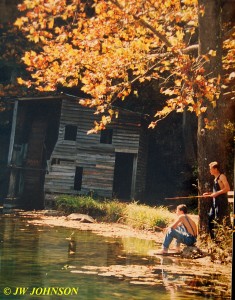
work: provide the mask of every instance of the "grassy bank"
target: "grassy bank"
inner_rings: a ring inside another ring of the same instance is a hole
[[[78,213],[87,214],[91,216],[99,221],[108,222],[118,222],[129,225],[134,228],[141,229],[152,229],[163,228],[167,226],[172,220],[174,216],[167,208],[162,206],[158,207],[152,207],[135,202],[127,203],[123,203],[116,200],[102,200],[94,199],[89,196],[79,196],[61,195],[56,197],[55,201],[57,209],[63,211],[68,214],[71,213]]]

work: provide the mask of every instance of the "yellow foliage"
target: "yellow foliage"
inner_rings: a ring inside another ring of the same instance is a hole
[[[81,82],[83,91],[90,95],[92,100],[80,100],[81,105],[96,107],[98,113],[108,111],[109,116],[103,116],[100,123],[95,123],[94,132],[101,129],[110,121],[109,117],[117,114],[108,108],[116,96],[123,100],[133,92],[134,95],[139,96],[135,84],[140,84],[147,81],[154,81],[158,80],[161,85],[161,92],[166,98],[166,105],[160,111],[155,114],[156,122],[151,123],[150,127],[155,127],[158,120],[163,118],[173,111],[183,112],[185,106],[190,111],[194,111],[197,115],[206,111],[206,105],[201,106],[199,99],[209,102],[214,106],[219,95],[219,87],[224,84],[223,78],[208,79],[204,66],[205,62],[209,63],[211,56],[217,56],[216,50],[210,50],[208,54],[196,59],[185,51],[195,34],[198,24],[198,11],[203,16],[204,8],[198,6],[197,0],[178,0],[132,1],[121,0],[117,1],[93,0],[91,8],[87,1],[72,0],[68,1],[62,0],[54,1],[24,0],[19,7],[23,14],[15,23],[27,36],[29,40],[40,44],[41,53],[27,51],[22,59],[32,73],[32,82],[41,90],[55,89],[58,83],[71,87]],[[228,70],[226,79],[231,81],[235,78],[234,67],[234,38],[229,38],[224,43],[227,52],[223,59],[224,68]],[[19,83],[24,84],[24,79],[18,79]]]

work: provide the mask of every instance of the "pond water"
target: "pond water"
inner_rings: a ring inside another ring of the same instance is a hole
[[[201,274],[191,270],[192,266],[187,260],[183,262],[174,258],[166,257],[155,257],[147,255],[150,249],[156,249],[154,242],[130,238],[124,238],[120,239],[103,237],[90,232],[58,227],[46,227],[29,225],[26,219],[12,215],[0,215],[0,299],[16,300],[21,299],[57,299],[108,300],[113,299],[132,300],[167,300],[224,299],[230,299],[230,283],[226,277],[220,273],[213,274],[207,273]],[[75,252],[68,251],[71,234],[77,243]]]

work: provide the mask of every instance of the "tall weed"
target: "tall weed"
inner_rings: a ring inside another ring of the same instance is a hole
[[[158,228],[162,228],[167,226],[168,224],[172,219],[172,215],[167,208],[161,206],[156,208],[157,207],[150,207],[146,205],[140,205],[136,202],[128,204],[127,204],[125,208],[123,218],[126,224],[127,224],[135,228],[142,229],[148,229],[155,230]]]
[[[224,264],[230,263],[232,262],[233,240],[234,229],[226,225],[226,220],[224,220],[222,224],[215,222],[215,238],[213,241],[208,234],[204,234],[200,236],[198,243],[200,247],[205,248],[206,248],[211,257],[211,261],[216,262],[218,262]]]

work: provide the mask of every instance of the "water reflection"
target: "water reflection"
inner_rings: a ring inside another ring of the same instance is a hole
[[[146,254],[156,247],[154,242],[130,238],[117,239],[98,236],[87,231],[78,231],[65,228],[30,226],[25,219],[10,215],[1,215],[0,220],[0,241],[0,274],[1,278],[0,289],[0,299],[61,299],[65,298],[51,293],[51,288],[67,288],[67,292],[74,288],[74,294],[68,294],[67,299],[101,299],[121,299],[180,300],[208,299],[208,295],[217,299],[229,299],[229,282],[222,284],[223,275],[217,274],[214,278],[209,274],[201,275],[191,271],[187,261],[183,263],[182,260],[172,259],[168,257],[152,257]],[[4,293],[6,287],[11,288],[11,292],[7,297]],[[23,296],[24,288],[29,288]],[[75,294],[78,289],[78,295]]]

